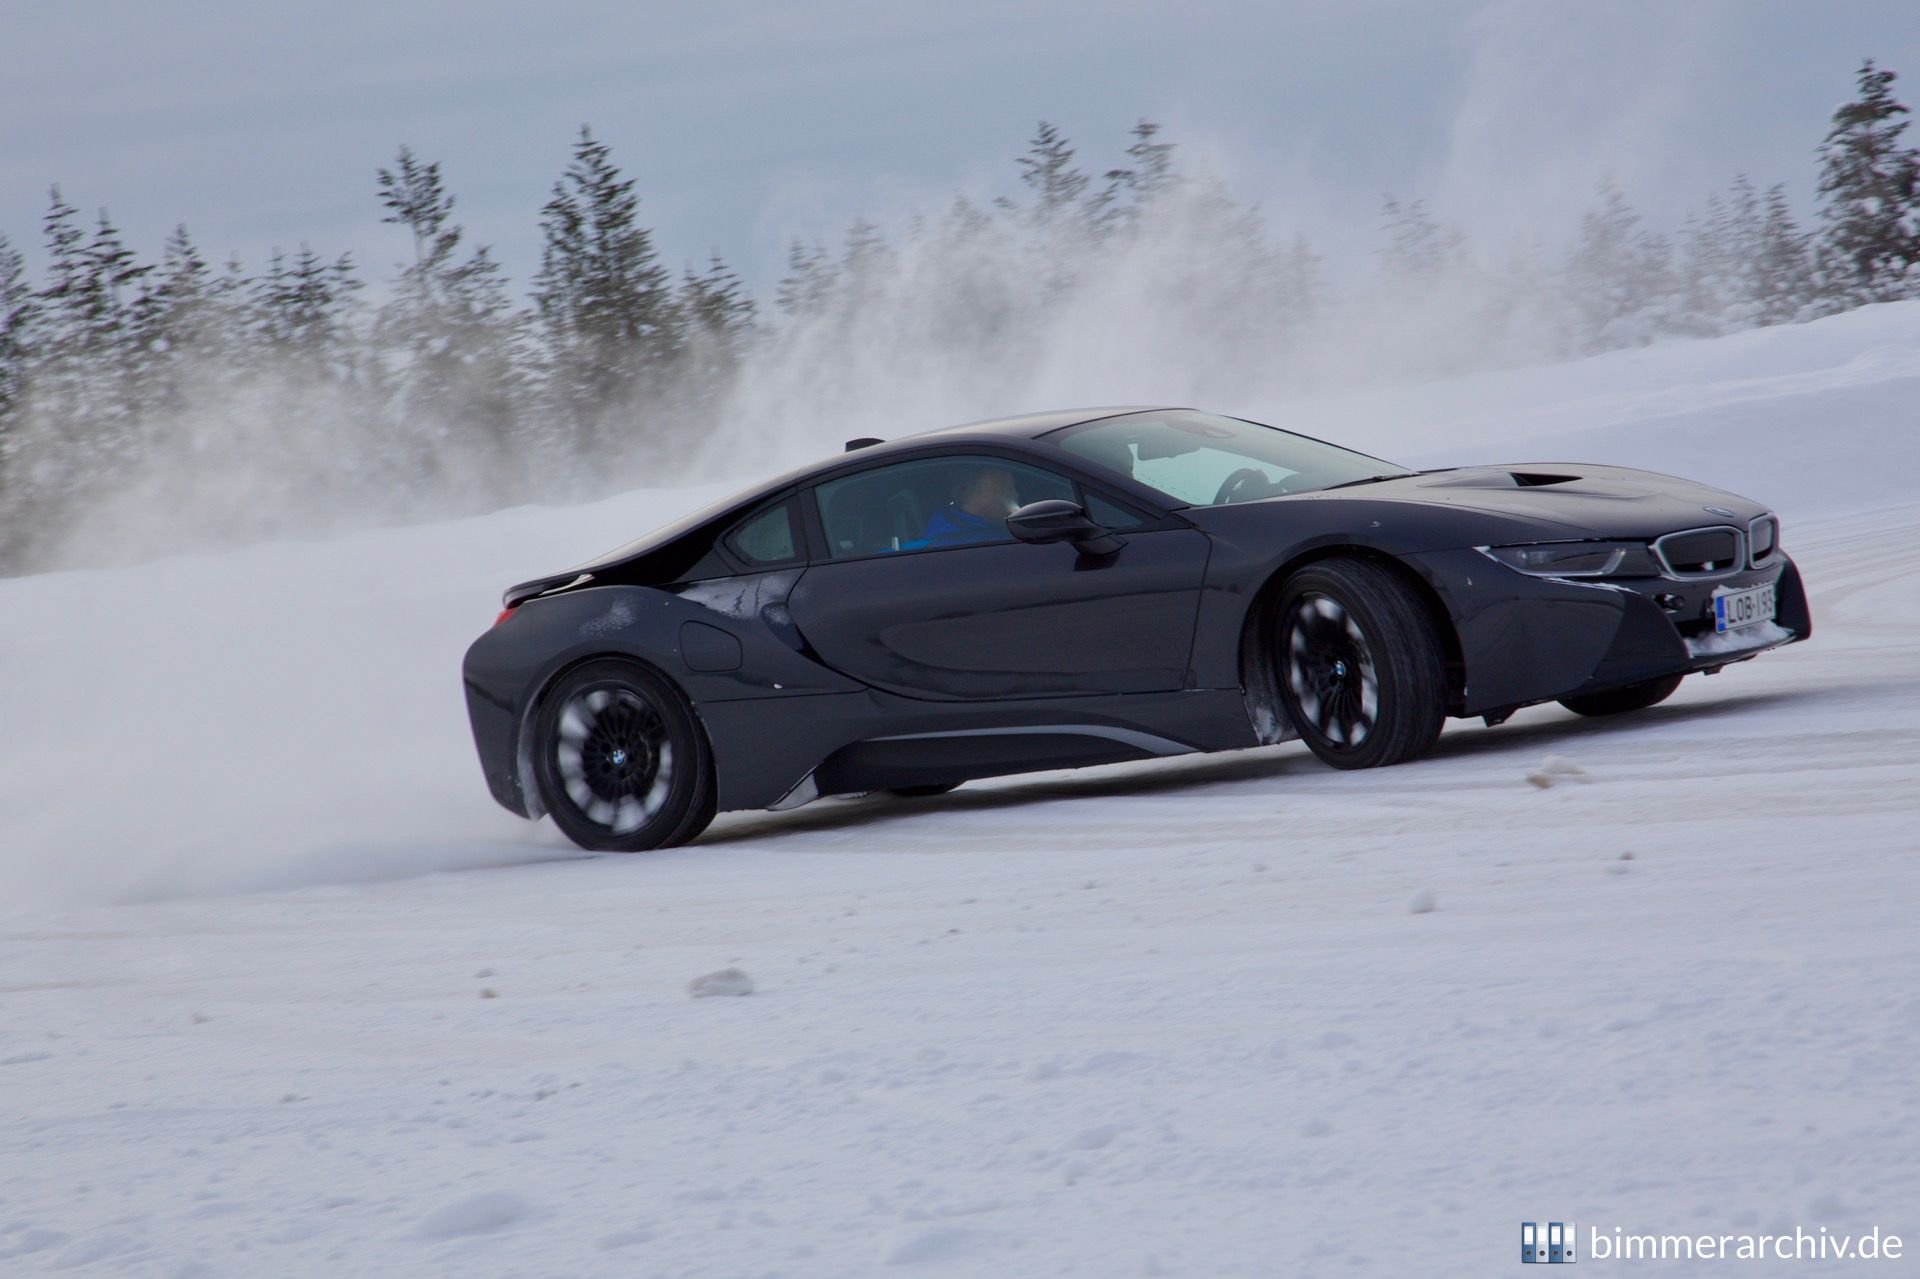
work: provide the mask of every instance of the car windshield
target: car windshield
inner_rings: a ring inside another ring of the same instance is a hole
[[[1129,414],[1076,425],[1051,433],[1053,442],[1093,464],[1144,483],[1181,505],[1216,506],[1412,474],[1405,468],[1310,438],[1259,424],[1188,410],[1165,410]]]

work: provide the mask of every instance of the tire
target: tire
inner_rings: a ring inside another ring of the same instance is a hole
[[[1676,674],[1589,695],[1560,699],[1560,704],[1574,713],[1585,716],[1604,716],[1646,709],[1667,699],[1681,684],[1683,676]]]
[[[546,808],[562,832],[580,847],[596,851],[640,851],[684,844],[702,832],[714,816],[716,795],[711,749],[686,699],[670,683],[635,663],[616,659],[594,660],[566,674],[547,693],[535,718],[534,760],[536,779]]]
[[[1448,690],[1442,646],[1433,618],[1411,587],[1389,568],[1358,558],[1334,558],[1312,564],[1291,575],[1280,589],[1268,634],[1275,644],[1270,660],[1283,706],[1312,752],[1327,764],[1344,769],[1383,767],[1418,758],[1432,749],[1444,723]]]
[[[901,798],[925,798],[934,797],[951,792],[964,783],[958,782],[927,784],[904,787],[890,788],[888,793]]]

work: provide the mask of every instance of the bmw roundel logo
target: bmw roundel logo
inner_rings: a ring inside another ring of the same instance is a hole
[[[1706,513],[1726,518],[1733,518],[1736,513],[1732,510],[1715,506],[1704,506],[1703,509]]]

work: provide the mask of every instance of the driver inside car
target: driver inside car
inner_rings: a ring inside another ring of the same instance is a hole
[[[1019,505],[1018,491],[1011,471],[997,467],[980,467],[964,473],[953,486],[951,502],[934,512],[918,545],[938,547],[1005,540],[1008,536],[1005,520]]]

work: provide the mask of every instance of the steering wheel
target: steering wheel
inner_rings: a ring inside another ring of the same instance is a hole
[[[1259,496],[1273,496],[1276,487],[1263,471],[1250,467],[1236,470],[1227,476],[1216,493],[1213,505],[1225,505]],[[1256,487],[1265,492],[1255,492]]]

